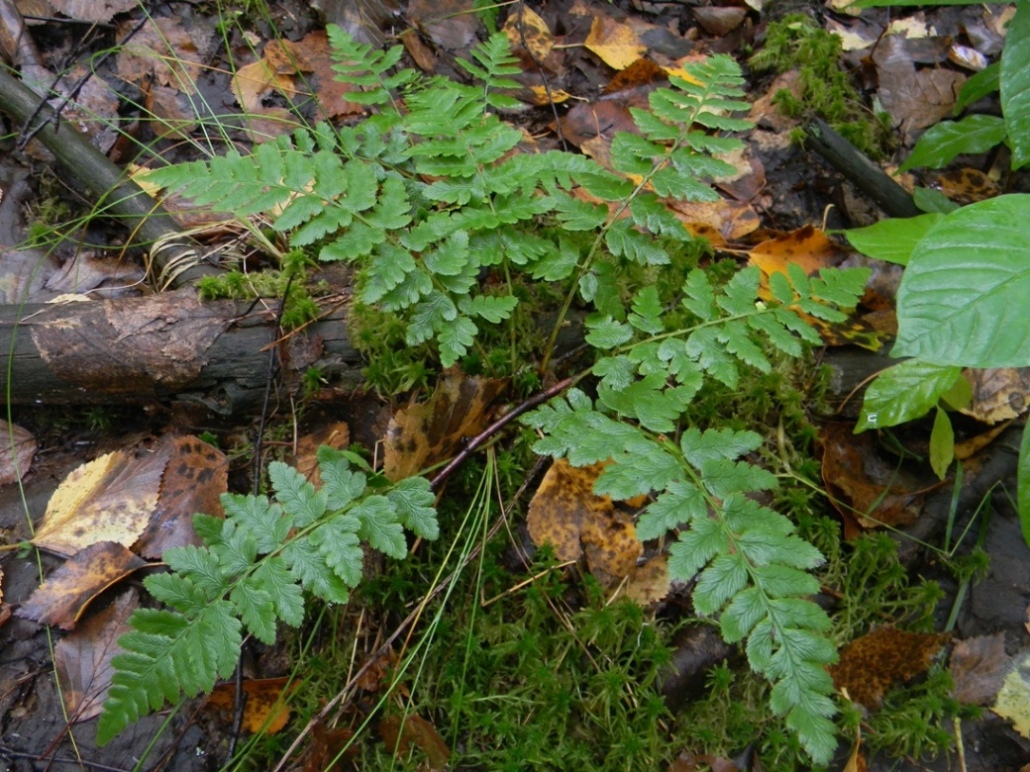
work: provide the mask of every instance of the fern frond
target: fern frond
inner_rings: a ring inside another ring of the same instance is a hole
[[[403,47],[398,45],[384,51],[375,50],[371,45],[358,43],[338,26],[330,24],[327,28],[328,39],[332,50],[334,63],[331,68],[337,73],[336,80],[360,87],[362,91],[347,93],[347,99],[362,104],[382,106],[392,102],[394,92],[414,82],[417,74],[412,70],[405,68],[393,73],[388,72],[398,64],[403,53]]]
[[[133,630],[118,641],[124,653],[113,657],[115,676],[98,725],[98,742],[104,744],[144,713],[212,689],[217,678],[228,678],[234,670],[245,629],[269,645],[274,644],[278,622],[300,626],[304,613],[303,589],[328,602],[347,602],[350,590],[361,581],[364,556],[362,541],[398,559],[407,556],[404,526],[427,539],[437,538],[439,530],[428,480],[409,479],[378,494],[369,494],[366,474],[351,469],[342,454],[320,451],[318,458],[323,486],[318,490],[295,469],[277,461],[268,468],[276,503],[263,496],[222,495],[225,520],[200,515],[195,522],[206,546],[169,549],[163,557],[172,573],[149,576],[144,583],[152,596],[172,609],[140,609],[128,620]]]

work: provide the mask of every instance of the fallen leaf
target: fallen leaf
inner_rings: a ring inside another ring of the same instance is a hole
[[[482,24],[472,0],[410,0],[407,6],[407,19],[421,30],[424,35],[437,46],[451,52],[465,52],[474,45]]]
[[[963,205],[977,202],[1000,195],[1002,191],[999,185],[980,170],[965,167],[958,169],[952,170],[938,174],[931,186],[937,189],[954,202]]]
[[[853,538],[860,533],[862,528],[874,528],[880,525],[901,526],[914,522],[920,511],[924,492],[930,485],[918,485],[906,470],[900,470],[880,458],[875,445],[875,440],[870,433],[855,435],[852,424],[832,422],[825,424],[820,433],[820,441],[823,451],[822,471],[824,483],[831,496],[831,502],[843,518],[846,538]]]
[[[323,426],[314,432],[302,436],[297,443],[297,451],[292,464],[299,472],[317,487],[321,486],[317,455],[318,448],[324,445],[337,450],[345,450],[350,444],[350,433],[348,424],[344,422],[336,422]]]
[[[578,560],[585,552],[589,568],[604,582],[611,578],[622,578],[633,570],[642,551],[642,545],[636,537],[632,521],[627,514],[615,510],[611,497],[594,495],[593,485],[606,464],[595,464],[583,467],[572,467],[565,459],[558,459],[548,469],[529,506],[527,524],[531,538],[538,547],[550,543],[557,558],[563,561]]]
[[[624,589],[625,595],[642,607],[647,607],[663,599],[668,595],[671,585],[668,573],[668,559],[666,554],[660,554],[653,557],[643,564],[634,568]]]
[[[435,73],[438,61],[436,56],[430,48],[425,44],[415,28],[410,28],[400,33],[398,37],[407,52],[423,72],[430,74]]]
[[[456,366],[444,371],[433,394],[426,403],[412,404],[397,411],[390,422],[384,444],[384,473],[389,480],[396,481],[422,473],[425,469],[454,455],[464,442],[479,434],[488,424],[494,402],[506,389],[508,380],[465,376]]]
[[[703,6],[693,8],[691,12],[700,27],[713,36],[722,37],[736,29],[742,24],[747,15],[747,9],[733,6]]]
[[[837,689],[846,689],[851,699],[871,710],[879,708],[885,694],[898,684],[907,682],[925,671],[941,648],[950,638],[949,634],[926,634],[905,632],[891,627],[880,627],[851,642],[841,651],[839,663],[828,667]]]
[[[428,721],[413,713],[402,717],[394,715],[384,717],[379,723],[379,731],[387,748],[398,758],[402,759],[408,755],[413,747],[418,747],[425,753],[430,770],[441,771],[447,768],[450,756],[450,750],[434,726]]]
[[[717,202],[690,202],[678,200],[668,200],[666,204],[694,236],[704,236],[715,246],[739,240],[758,229],[761,223],[759,216],[749,204],[744,202],[721,199]]]
[[[956,642],[951,653],[949,669],[953,682],[951,697],[964,704],[975,705],[986,705],[995,699],[1012,664],[1011,658],[1005,653],[1005,636],[1001,632],[988,636],[980,636]]]
[[[605,64],[616,70],[622,70],[644,55],[647,48],[628,24],[615,21],[605,15],[596,15],[584,44],[586,48],[597,55]]]
[[[136,22],[128,22],[118,26],[119,38],[127,41],[121,46],[117,59],[116,67],[119,76],[130,82],[138,83],[151,74],[158,85],[173,87],[187,94],[195,94],[202,69],[202,56],[197,44],[182,25],[181,17],[150,18],[130,36],[129,34]]]
[[[320,720],[311,727],[311,740],[304,754],[303,772],[341,772],[356,768],[347,762],[353,763],[361,751],[357,744],[349,743],[354,734],[348,727],[327,727]]]
[[[137,590],[130,588],[121,594],[106,608],[90,616],[73,632],[61,638],[54,649],[54,665],[69,717],[75,722],[88,720],[100,714],[102,705],[107,695],[113,673],[111,659],[122,651],[117,642],[119,637],[131,630],[127,620],[139,606]]]
[[[963,375],[970,385],[972,393],[972,399],[969,405],[959,411],[985,424],[994,424],[1016,418],[1025,412],[1030,401],[1030,368],[991,368],[964,370]]]
[[[666,82],[669,75],[668,71],[651,60],[645,57],[636,60],[614,75],[602,92],[606,95]]]
[[[37,443],[33,435],[27,430],[16,424],[11,424],[0,419],[0,485],[7,485],[22,479],[31,467],[37,447]]]
[[[17,616],[48,625],[55,625],[65,630],[73,630],[85,607],[98,595],[113,584],[142,567],[148,564],[123,545],[108,541],[94,544],[82,549],[49,574],[41,586],[37,588],[17,612]]]
[[[168,444],[169,459],[162,475],[158,501],[153,514],[135,546],[138,553],[148,559],[159,559],[166,550],[176,547],[202,544],[191,526],[196,512],[218,517],[224,516],[219,497],[227,491],[228,459],[220,450],[194,436],[173,437],[169,435],[162,439],[155,451]]]
[[[834,266],[839,261],[841,256],[837,248],[822,231],[808,224],[799,229],[762,242],[748,252],[750,264],[759,267],[766,282],[771,274],[778,273],[787,274],[787,266],[793,264],[801,268],[809,276],[816,275],[820,269]],[[769,294],[763,295],[768,300]]]
[[[286,690],[292,691],[300,683],[285,677],[263,679],[248,679],[243,681],[243,689],[245,696],[242,721],[242,727],[244,731],[255,734],[260,732],[269,735],[276,734],[284,728],[289,720],[291,709],[283,697]],[[231,721],[232,712],[234,708],[236,691],[234,683],[229,682],[217,685],[206,701],[206,705],[220,712]]]
[[[1016,731],[1025,738],[1030,739],[1030,655],[1024,654],[1021,660],[1008,672],[998,693],[995,703],[991,706],[991,710],[998,715],[1010,721]]]
[[[109,24],[115,15],[128,12],[135,9],[138,5],[137,0],[49,0],[50,7],[55,11],[77,21],[99,24]]]
[[[162,446],[157,452],[144,452],[139,459],[120,451],[107,454],[72,471],[52,495],[42,522],[31,541],[37,547],[68,556],[99,542],[112,541],[128,547],[135,543],[146,527],[157,504],[161,478],[171,453],[171,446]]]
[[[536,63],[545,64],[554,50],[555,42],[554,37],[546,23],[535,11],[523,4],[519,4],[514,12],[509,15],[501,30],[508,38],[512,53],[518,53],[520,49],[527,50]]]
[[[875,64],[879,81],[878,95],[883,107],[900,126],[904,135],[913,135],[938,122],[950,114],[962,85],[966,79],[964,75],[949,69],[937,68],[917,69],[904,45],[905,38],[900,35],[887,35],[881,39],[871,55]]]

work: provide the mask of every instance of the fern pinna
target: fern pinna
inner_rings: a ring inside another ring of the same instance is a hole
[[[552,283],[565,299],[539,367],[546,370],[558,331],[574,303],[588,307],[586,340],[597,352],[594,395],[575,390],[528,415],[526,422],[544,435],[534,449],[579,466],[611,459],[595,490],[621,499],[646,494],[654,498],[638,522],[643,540],[674,534],[670,564],[672,578],[697,581],[693,600],[699,614],[718,614],[726,641],[745,641],[750,666],[774,683],[770,698],[815,761],[826,762],[834,747],[832,684],[824,667],[837,656],[826,634],[830,619],[809,598],[818,586],[810,572],[822,561],[818,551],[795,535],[790,521],[751,498],[775,484],[775,477],[753,462],[763,437],[753,432],[686,426],[683,416],[707,380],[735,388],[741,366],[768,371],[770,349],[794,358],[819,337],[798,313],[834,321],[858,301],[866,273],[828,270],[811,279],[798,269],[770,276],[760,298],[758,269],[744,269],[722,284],[694,266],[704,247],[665,204],[666,200],[715,201],[710,179],[735,170],[717,156],[743,147],[730,133],[750,126],[731,114],[745,108],[739,66],[725,55],[692,64],[650,95],[649,109],[632,109],[638,133],[617,133],[611,145],[611,170],[584,156],[563,152],[518,152],[524,134],[498,118],[496,109],[516,105],[504,92],[517,70],[503,35],[494,35],[461,65],[477,83],[466,85],[397,68],[401,50],[374,51],[330,27],[339,76],[362,89],[348,96],[375,111],[355,127],[315,126],[239,154],[152,171],[148,181],[241,217],[262,213],[291,244],[326,261],[345,260],[359,267],[357,299],[403,321],[407,345],[434,351],[445,368],[468,354],[486,326],[511,324],[520,304],[513,281]],[[284,466],[273,467],[277,504],[263,499],[227,499],[225,524],[199,518],[206,549],[175,551],[166,558],[174,573],[147,582],[173,610],[141,612],[129,637],[101,729],[105,738],[149,706],[206,688],[232,668],[243,625],[263,640],[273,636],[275,621],[298,622],[301,589],[337,602],[356,581],[361,540],[390,554],[403,555],[401,525],[428,535],[432,519],[422,483],[406,480],[386,496],[340,498],[336,492],[358,473],[331,465],[326,489],[298,494]],[[217,652],[199,649],[200,631],[223,644]],[[508,279],[482,286],[484,268]],[[270,535],[282,536],[299,527],[302,535],[278,543]],[[191,656],[203,664],[198,672],[184,672]]]

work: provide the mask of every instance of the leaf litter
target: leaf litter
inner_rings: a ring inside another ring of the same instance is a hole
[[[217,481],[211,488],[193,492],[193,479],[169,470],[174,455],[189,455],[181,445],[146,464],[122,451],[107,455],[69,479],[53,513],[49,512],[34,544],[71,556],[63,572],[72,577],[80,554],[93,578],[72,578],[64,602],[76,597],[51,620],[67,627],[106,579],[132,569],[139,557],[113,558],[111,553],[127,553],[143,531],[174,530],[171,542],[156,541],[147,551],[150,558],[188,536],[188,511],[217,512],[217,494],[226,483],[226,462],[203,451],[194,461]],[[630,577],[626,592],[646,603],[664,596],[660,558],[636,568],[642,553],[633,533],[632,515],[592,493],[591,471],[553,465],[530,506],[530,530],[535,542],[553,544],[557,556],[570,560],[585,558],[589,569],[613,578]],[[488,424],[504,386],[457,377],[424,405],[412,405],[397,412],[384,451],[391,474],[402,477],[453,456],[468,437]],[[914,134],[949,112],[963,74],[915,63],[909,41],[936,31],[923,24],[923,30],[893,28],[872,54],[879,99],[906,133]],[[190,92],[191,79],[205,63],[206,51],[168,19],[151,22],[160,37],[147,30],[119,64],[128,79],[140,82],[141,73],[154,77],[169,96]],[[329,96],[324,76],[308,57],[319,45],[305,37],[298,43],[270,41],[257,63],[267,77],[252,91],[237,83],[237,99],[260,114],[266,96],[298,94],[298,85],[310,76],[329,115],[348,115],[345,95]],[[746,204],[763,183],[742,202],[726,202],[680,214],[696,234],[710,236],[717,246],[743,246],[759,253],[773,241],[798,239],[798,229],[786,230],[757,245],[743,243],[758,227],[766,211]],[[624,71],[652,51],[644,41],[648,25],[615,23],[607,14],[594,13],[585,45],[608,68]],[[420,35],[440,54],[466,47],[479,28],[466,2],[430,9],[425,3],[408,7]],[[565,40],[554,36],[546,21],[526,8],[519,30],[509,23],[508,35],[526,43],[528,55],[558,71],[566,65],[554,56]],[[605,133],[613,131],[629,102],[602,109],[605,102],[594,100],[581,123],[596,130],[589,138],[568,130],[599,159],[605,158]],[[871,483],[830,462],[830,476],[852,508],[862,510],[877,501],[885,483],[883,477]],[[446,763],[445,746],[430,723],[413,715],[390,737],[421,747],[437,765]],[[884,690],[874,684],[900,682],[916,676],[882,674],[878,656],[854,653],[856,681],[872,680],[875,688],[856,691],[874,705]],[[62,675],[76,701],[68,704],[71,714],[85,716],[99,698],[84,698],[101,667],[102,657],[73,677]],[[739,26],[743,8],[697,8],[693,12],[708,35],[725,36]],[[125,10],[115,3],[91,4],[68,2],[53,5],[72,18],[107,21]],[[916,665],[924,665],[936,641],[929,636],[924,649],[913,649],[910,639],[903,634],[884,643],[892,661],[909,655]],[[942,176],[944,193],[958,200],[990,188],[989,180],[973,184],[973,169],[953,183]],[[1007,401],[1020,413],[1026,388],[1019,382],[995,389],[1002,412]],[[149,519],[141,532],[140,521],[163,506],[170,512],[163,526]],[[971,411],[979,420],[1007,420],[1010,416],[983,408]],[[96,641],[114,641],[107,626],[90,632]],[[62,640],[81,646],[82,626]],[[980,655],[985,662],[998,653],[998,641],[992,638],[988,653]],[[90,542],[85,530],[110,541]],[[35,613],[50,602],[25,605]],[[122,499],[131,502],[124,512],[116,511]],[[447,24],[448,9],[460,21]],[[71,590],[89,588],[79,599]],[[47,577],[56,583],[63,568]],[[770,104],[764,117],[775,122]],[[656,577],[641,575],[650,566]],[[953,665],[964,660],[953,653]],[[645,588],[632,591],[636,580]]]

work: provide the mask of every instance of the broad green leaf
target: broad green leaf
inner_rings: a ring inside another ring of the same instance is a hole
[[[958,209],[959,205],[948,198],[941,192],[937,190],[923,187],[916,187],[912,194],[914,203],[922,211],[928,213],[938,213],[947,214]]]
[[[963,85],[953,109],[953,114],[958,115],[967,107],[977,102],[988,95],[999,90],[1000,86],[1000,74],[1001,66],[1000,62],[994,62],[983,70],[969,77]]]
[[[1030,258],[1030,194],[1011,194],[969,205],[953,213],[929,231],[919,243],[903,276],[897,298],[899,334],[892,356],[912,356],[939,363],[978,368],[1030,366]]]
[[[1025,543],[1030,547],[1030,421],[1024,427],[1019,453],[1017,471],[1017,492],[1018,514]]]
[[[951,464],[954,459],[955,443],[955,436],[950,419],[946,411],[938,406],[929,442],[929,457],[931,466],[939,479],[944,480]]]
[[[919,418],[928,413],[937,403],[940,397],[949,390],[960,376],[961,367],[935,364],[916,359],[912,359],[893,366],[879,373],[867,389],[859,419],[855,429],[856,433],[868,429],[892,426]]]
[[[921,136],[907,159],[899,168],[899,173],[914,168],[941,168],[949,163],[960,154],[979,154],[989,150],[1003,141],[1007,133],[1005,121],[997,116],[983,115],[971,115],[960,121],[943,121],[933,126]]]
[[[918,243],[930,229],[944,219],[944,215],[940,213],[929,213],[910,218],[891,218],[882,220],[870,226],[846,231],[845,234],[852,245],[864,255],[903,266],[907,265],[913,251]]]
[[[1030,2],[1022,0],[1016,4],[1016,13],[1008,26],[1005,45],[1001,57],[1000,89],[1002,108],[1010,147],[1012,151],[1012,169],[1016,170],[1030,164]]]

